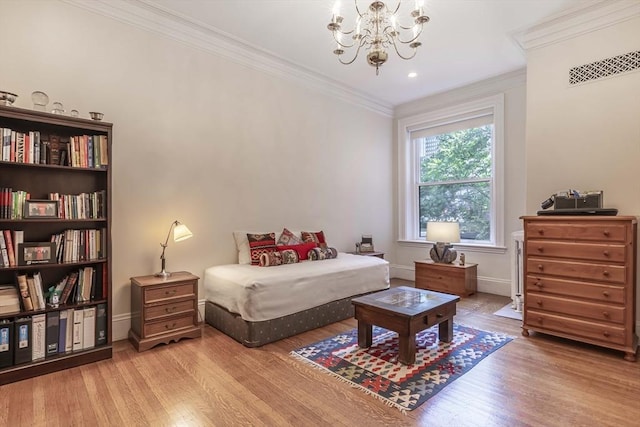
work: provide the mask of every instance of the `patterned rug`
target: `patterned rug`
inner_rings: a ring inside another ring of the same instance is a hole
[[[373,346],[367,349],[359,349],[356,329],[338,335],[292,351],[291,355],[318,369],[323,370],[403,411],[412,410],[416,408],[475,366],[483,359],[512,340],[514,338],[504,334],[484,331],[454,323],[454,335],[451,343],[438,342],[438,325],[421,332],[416,336],[416,359],[414,365],[404,365],[398,362],[398,337],[397,333],[375,326],[373,328]]]

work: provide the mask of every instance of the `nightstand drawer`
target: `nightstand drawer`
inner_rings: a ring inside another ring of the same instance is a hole
[[[174,316],[180,314],[191,314],[192,316],[195,309],[195,300],[188,300],[184,301],[172,302],[171,303],[154,306],[149,307],[145,309],[145,316],[144,314],[145,321],[150,321],[165,318],[169,316]]]
[[[173,333],[181,329],[192,328],[194,325],[194,318],[192,313],[178,317],[170,318],[162,321],[146,323],[144,326],[144,336],[148,338],[162,334]]]
[[[186,282],[182,283],[178,283],[164,286],[157,286],[144,289],[143,304],[149,304],[166,301],[172,299],[184,297],[192,297],[195,295],[194,290],[194,282]]]

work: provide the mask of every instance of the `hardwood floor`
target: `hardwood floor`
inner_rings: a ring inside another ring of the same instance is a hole
[[[202,339],[185,340],[138,354],[127,341],[115,342],[113,359],[7,385],[0,387],[0,426],[67,426],[71,425],[166,426],[361,426],[415,425],[441,426],[636,426],[640,417],[638,394],[640,387],[640,363],[624,362],[622,353],[538,334],[526,338],[521,336],[519,321],[491,314],[509,302],[507,297],[478,293],[459,302],[455,321],[484,329],[509,333],[517,338],[491,355],[417,409],[405,415],[374,398],[298,361],[288,354],[291,350],[355,327],[355,320],[350,319],[255,349],[248,349],[209,326],[205,326]]]

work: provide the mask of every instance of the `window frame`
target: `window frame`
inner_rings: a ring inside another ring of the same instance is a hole
[[[504,93],[441,108],[397,120],[398,143],[398,238],[400,242],[427,243],[425,239],[420,238],[418,220],[419,216],[418,185],[419,163],[418,165],[419,150],[416,144],[412,144],[411,133],[428,127],[441,125],[466,118],[470,118],[489,110],[493,116],[494,134],[492,148],[492,159],[491,212],[490,218],[492,231],[490,241],[477,242],[465,241],[455,245],[473,248],[504,248]]]

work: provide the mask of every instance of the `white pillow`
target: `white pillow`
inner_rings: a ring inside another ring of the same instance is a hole
[[[271,231],[267,232],[261,231],[256,232],[252,231],[234,231],[233,233],[238,253],[238,264],[251,264],[251,257],[249,244],[247,234],[265,234],[273,232]],[[276,235],[275,241],[277,242],[282,234],[282,230],[275,233]],[[298,231],[289,230],[300,238],[302,232]]]

